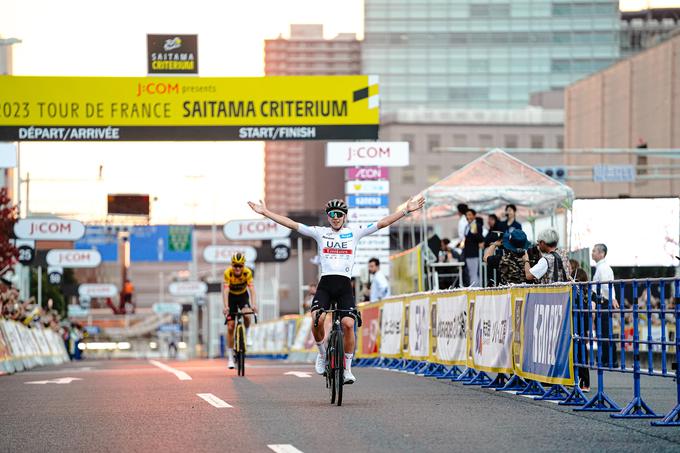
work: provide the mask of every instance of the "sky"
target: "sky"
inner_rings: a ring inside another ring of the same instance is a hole
[[[363,35],[363,0],[253,0],[239,1],[193,0],[135,1],[101,2],[89,0],[3,0],[0,28],[1,36],[18,38],[23,41],[14,47],[14,75],[52,76],[146,76],[146,33],[199,34],[199,75],[217,77],[263,75],[263,40],[287,35],[290,23],[322,23],[328,39],[344,31]],[[29,208],[31,212],[51,212],[88,221],[105,216],[107,193],[147,193],[156,199],[151,206],[153,223],[198,224],[223,223],[231,219],[255,217],[245,202],[263,197],[263,144],[258,142],[208,142],[34,143],[21,143],[21,174],[31,178]],[[680,2],[665,0],[623,0],[621,9],[633,10],[647,7],[680,6]]]

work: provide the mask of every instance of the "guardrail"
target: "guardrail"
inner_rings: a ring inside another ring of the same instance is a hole
[[[640,392],[640,375],[677,379],[677,406],[661,420],[652,423],[656,426],[680,426],[680,370],[676,369],[680,356],[678,301],[680,294],[680,279],[651,279],[642,281],[618,281],[606,284],[584,283],[547,285],[532,285],[479,289],[465,289],[411,294],[359,305],[364,325],[357,332],[356,366],[374,366],[401,370],[435,378],[445,379],[502,391],[512,391],[541,400],[557,401],[564,406],[574,406],[575,410],[616,412],[615,418],[660,418],[642,399]],[[315,354],[314,341],[311,337],[311,318],[297,316],[253,327],[255,344],[252,350],[261,355],[284,357],[291,355],[308,358]],[[631,401],[623,410],[606,394],[605,373],[628,373],[633,376]],[[594,396],[588,400],[579,387],[579,369],[597,371],[598,388]],[[622,305],[615,309],[613,303],[615,291]],[[641,353],[645,353],[646,369],[642,370]],[[497,373],[493,379],[488,373]]]

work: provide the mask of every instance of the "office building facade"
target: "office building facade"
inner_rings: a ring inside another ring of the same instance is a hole
[[[612,64],[619,58],[620,50],[618,1],[598,0],[583,2],[540,0],[487,1],[453,0],[365,0],[365,38],[362,51],[362,73],[380,75],[382,112],[405,108],[449,108],[502,109],[521,108],[528,105],[531,94],[563,88],[576,80]]]

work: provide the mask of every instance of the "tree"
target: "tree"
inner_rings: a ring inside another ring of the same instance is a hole
[[[0,277],[12,268],[18,259],[18,249],[10,242],[10,238],[13,237],[13,229],[18,217],[18,210],[17,206],[11,204],[11,200],[8,195],[6,187],[0,190]]]

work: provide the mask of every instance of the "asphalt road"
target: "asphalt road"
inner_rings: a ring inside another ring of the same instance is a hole
[[[86,361],[0,377],[0,451],[23,452],[172,451],[310,452],[481,451],[680,451],[680,428],[654,428],[645,420],[613,420],[607,414],[580,413],[549,403],[493,391],[386,370],[356,368],[357,384],[346,387],[343,407],[330,406],[322,377],[301,377],[287,372],[313,372],[311,365],[250,359],[246,377],[239,378],[220,361],[162,361],[160,366],[144,359],[119,361]],[[645,379],[642,391],[654,408],[666,410],[674,404],[676,396],[673,380]],[[630,398],[631,376],[621,376],[610,380],[611,395],[622,405]]]

